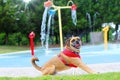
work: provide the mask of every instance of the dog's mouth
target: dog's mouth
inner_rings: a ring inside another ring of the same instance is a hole
[[[80,49],[80,45],[81,47],[80,43],[80,39],[74,40],[74,38],[71,42],[72,47],[77,48],[75,49]]]
[[[80,47],[80,44],[76,44],[74,47],[77,49],[81,48]]]
[[[72,48],[73,47],[77,49],[80,49],[80,44],[72,44]]]

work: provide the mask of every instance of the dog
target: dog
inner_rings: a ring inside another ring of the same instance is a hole
[[[69,69],[72,67],[76,67],[74,68],[78,67],[89,73],[93,74],[97,73],[91,69],[85,64],[83,63],[79,54],[80,52],[80,48],[82,43],[80,38],[78,37],[70,37],[70,38],[66,40],[65,49],[56,56],[54,57],[50,60],[44,65],[41,67],[36,64],[35,61],[39,61],[39,59],[35,57],[32,57],[31,62],[34,67],[38,70],[42,72],[43,75],[52,75],[56,73],[57,72]]]

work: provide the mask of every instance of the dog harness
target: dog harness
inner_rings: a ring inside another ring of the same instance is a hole
[[[75,53],[75,52],[72,51],[68,49],[65,49],[63,52],[63,54],[69,57],[80,58],[80,55]],[[67,66],[76,68],[78,67],[73,64],[69,64],[64,60],[60,54],[58,56],[61,61]]]
[[[81,58],[80,57],[80,55],[79,54],[68,49],[65,49],[63,52],[66,56],[71,57]]]

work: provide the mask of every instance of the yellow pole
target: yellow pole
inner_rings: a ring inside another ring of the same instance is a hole
[[[68,6],[56,6],[53,4],[53,0],[52,1],[52,7],[56,10],[58,10],[58,14],[59,24],[59,29],[60,39],[60,43],[61,51],[63,51],[63,41],[62,28],[61,15],[61,9],[64,9],[71,8],[71,6],[69,6],[69,3],[73,1],[71,0],[70,0],[68,4],[66,5]]]
[[[107,40],[108,36],[107,34],[109,30],[109,26],[107,26],[103,28],[102,31],[104,31],[104,48],[107,49],[108,47],[108,38]]]
[[[61,15],[61,10],[58,6],[58,12],[59,24],[59,29],[60,37],[60,41],[61,51],[63,51],[63,39],[62,32],[62,28]]]

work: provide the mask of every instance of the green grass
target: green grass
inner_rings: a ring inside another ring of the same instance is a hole
[[[28,47],[20,46],[0,46],[0,54],[3,53],[7,53],[20,51],[28,50],[31,49],[27,46]]]
[[[0,80],[120,80],[120,72],[113,72],[115,73],[110,73],[98,74],[90,75],[92,74],[86,75],[72,76],[45,76],[32,78],[26,77],[15,77],[17,78],[9,77],[0,77]]]

